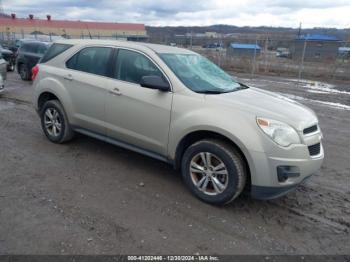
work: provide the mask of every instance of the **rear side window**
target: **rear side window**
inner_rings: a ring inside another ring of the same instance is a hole
[[[40,63],[44,63],[54,58],[70,48],[73,45],[63,44],[56,44],[58,43],[54,44],[48,49],[46,53],[41,60]]]
[[[89,47],[80,51],[68,60],[66,64],[67,68],[103,76],[108,76],[110,68],[109,67],[109,63],[111,56],[112,52],[112,48],[102,47]]]

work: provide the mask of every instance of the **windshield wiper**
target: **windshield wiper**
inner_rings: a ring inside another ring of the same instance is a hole
[[[205,90],[201,91],[197,91],[197,93],[206,94],[221,94],[224,92],[220,91],[208,90]]]

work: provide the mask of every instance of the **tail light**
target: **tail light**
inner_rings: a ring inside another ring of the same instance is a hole
[[[34,81],[36,77],[39,72],[39,66],[37,65],[33,67],[32,70],[32,79],[31,77],[32,81]]]

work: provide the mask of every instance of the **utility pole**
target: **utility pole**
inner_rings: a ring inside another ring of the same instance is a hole
[[[258,40],[256,38],[254,50],[254,54],[252,64],[251,79],[252,79],[255,72],[256,55],[256,53],[258,44]]]
[[[193,32],[191,29],[190,42],[190,48],[192,51],[193,43]]]
[[[301,30],[302,24],[300,21],[298,33],[298,38],[300,38],[301,34]]]
[[[302,54],[301,61],[299,68],[298,79],[298,87],[299,87],[301,79],[303,69],[304,65],[305,51],[306,51],[307,43],[307,39],[305,36],[304,43]]]

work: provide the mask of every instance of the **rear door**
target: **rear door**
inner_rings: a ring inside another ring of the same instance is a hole
[[[165,78],[165,76],[158,66],[148,57],[144,54],[134,50],[119,49],[113,61],[114,67],[113,78],[108,83],[109,93],[106,99],[106,111],[107,133],[108,136],[152,153],[159,155],[165,156],[167,151],[168,135],[169,129],[172,98],[172,92],[164,92],[157,90],[141,87],[140,82],[142,76],[158,75]]]
[[[72,103],[73,122],[80,127],[96,133],[104,135],[106,134],[104,125],[105,119],[105,100],[108,89],[108,82],[107,77],[110,73],[110,63],[114,49],[109,47],[90,46],[92,47],[85,47],[69,59],[66,63],[67,70],[64,71],[64,75],[62,75],[62,80],[69,93]]]

